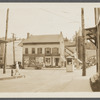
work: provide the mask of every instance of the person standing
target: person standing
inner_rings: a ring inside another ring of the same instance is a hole
[[[15,75],[18,73],[20,76],[19,65],[17,61],[16,64]]]

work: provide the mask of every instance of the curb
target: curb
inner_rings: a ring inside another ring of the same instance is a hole
[[[21,78],[25,78],[25,75],[22,75],[18,76],[14,76],[8,77],[0,78],[0,80],[4,80],[13,79]]]

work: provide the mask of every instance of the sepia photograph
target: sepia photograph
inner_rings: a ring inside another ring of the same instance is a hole
[[[48,3],[46,2],[40,3],[34,2],[36,3],[0,3],[0,97],[61,97],[78,97],[76,96],[83,97],[100,97],[100,3]]]

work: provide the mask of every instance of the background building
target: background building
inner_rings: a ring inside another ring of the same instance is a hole
[[[7,57],[6,55],[7,59],[6,57],[7,61],[7,65],[13,65],[13,59],[14,61],[13,54],[13,42],[9,42],[8,44],[7,42]],[[23,62],[22,61],[22,48],[19,46],[18,45],[21,41],[22,40],[17,40],[15,41],[14,41],[15,55],[15,61]]]

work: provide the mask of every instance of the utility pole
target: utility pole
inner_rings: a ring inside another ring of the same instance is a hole
[[[78,59],[78,32],[76,30],[75,34],[76,32],[76,47],[77,57]]]
[[[7,73],[6,72],[6,55],[7,43],[5,43],[5,48],[4,57],[4,61],[3,74]],[[5,36],[5,40],[7,40],[8,27],[8,19],[9,11],[9,7],[7,10],[6,23],[6,29]]]
[[[94,13],[95,21],[95,25],[97,25],[97,29],[96,38],[96,61],[97,59],[96,69],[97,73],[99,71],[98,68],[99,68],[98,63],[98,56],[99,58],[98,49],[98,36],[99,38],[98,33],[98,28],[97,21],[96,8],[94,8]]]
[[[82,25],[81,23],[82,27],[82,36],[83,42],[82,40],[83,44],[82,42],[83,50],[82,56],[83,54],[82,59],[83,65],[82,72],[82,76],[86,76],[86,65],[85,61],[86,63],[85,59],[86,61],[85,54],[85,36],[84,23],[84,10],[85,9],[81,8],[81,21]]]
[[[12,33],[13,45],[13,63],[15,66],[15,48],[14,37],[14,33]]]

